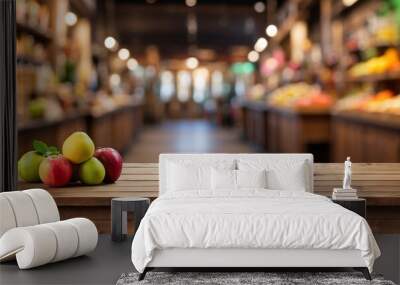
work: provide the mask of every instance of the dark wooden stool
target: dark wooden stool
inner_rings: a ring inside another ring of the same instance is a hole
[[[134,216],[135,229],[135,233],[150,204],[150,199],[146,198],[133,197],[131,198],[113,198],[111,202],[111,216],[112,232],[111,236],[113,241],[121,241],[125,239],[127,234],[127,212],[133,212]]]

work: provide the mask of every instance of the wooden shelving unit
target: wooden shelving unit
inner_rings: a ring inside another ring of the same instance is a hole
[[[346,156],[351,156],[353,161],[360,162],[400,162],[400,116],[393,114],[386,114],[363,111],[339,111],[332,114],[332,161],[337,162],[343,161]],[[368,85],[372,86],[375,92],[386,89],[392,90],[396,93],[400,91],[398,84],[400,81],[400,72],[389,72],[356,77],[351,77],[345,69],[344,80],[344,85],[348,91],[351,87]],[[351,7],[341,10],[337,7],[335,17],[344,23],[344,30],[348,32],[356,32],[356,26],[349,27],[345,25],[349,23],[348,18],[357,14],[359,27],[370,18],[371,12],[377,11],[382,3],[382,1],[360,1]],[[365,47],[365,49],[356,48],[343,50],[348,54],[361,60],[362,58],[361,54],[368,49],[373,49],[377,51],[379,56],[389,48],[395,48],[399,52],[399,43],[390,42],[380,44],[370,40],[370,45]],[[336,6],[340,6],[339,0]],[[343,68],[349,68],[343,64]]]
[[[370,75],[367,76],[353,77],[348,76],[347,81],[349,83],[376,83],[386,81],[400,81],[400,72],[393,72],[389,73],[386,73]]]
[[[16,60],[17,62],[17,66],[29,65],[34,66],[39,66],[43,64],[43,63],[37,60],[30,57],[22,56],[17,56]]]
[[[117,108],[111,111],[95,115],[87,111],[74,112],[66,115],[61,118],[52,120],[31,120],[24,123],[21,122],[18,127],[19,156],[32,149],[32,144],[33,140],[39,140],[44,141],[48,144],[61,148],[64,141],[72,132],[79,131],[83,131],[88,133],[98,147],[112,147],[123,153],[127,151],[132,141],[138,134],[142,126],[143,117],[142,110],[142,102],[138,102]]]
[[[38,27],[33,27],[27,24],[21,22],[17,22],[17,32],[26,33],[31,35],[36,39],[43,42],[47,43],[52,41],[51,31],[49,30],[43,30],[36,28]]]
[[[70,45],[71,40],[78,38],[75,33],[85,33],[79,37],[83,39],[90,29],[94,29],[92,20],[96,12],[96,0],[76,0],[58,1],[40,0],[25,5],[35,5],[48,12],[49,21],[48,28],[44,28],[39,25],[33,27],[32,23],[42,22],[38,15],[34,18],[22,8],[20,12],[20,18],[17,23],[17,36],[21,39],[19,52],[17,59],[18,100],[19,104],[18,109],[22,114],[18,119],[18,145],[19,156],[32,149],[32,143],[34,139],[44,141],[48,144],[61,148],[63,142],[67,136],[76,131],[82,131],[87,132],[98,146],[114,148],[121,152],[126,151],[141,127],[143,118],[142,111],[142,102],[128,103],[124,106],[117,105],[113,110],[104,110],[100,115],[91,110],[91,105],[80,97],[90,95],[89,90],[79,90],[79,95],[76,86],[78,82],[63,82],[62,75],[65,68],[63,59],[79,48],[80,59],[83,54],[82,50],[89,51],[84,53],[91,55],[91,46],[86,43],[78,45]],[[29,114],[29,101],[33,98],[52,98],[52,103],[59,102],[59,108],[63,110],[63,114],[58,114],[57,119],[35,118]],[[52,85],[48,93],[46,89],[41,95],[35,90],[38,73],[43,72],[42,68],[52,71],[50,80],[57,76],[56,82]],[[64,21],[64,16],[70,10],[77,15],[78,21],[74,26],[68,27]],[[34,50],[38,45],[45,53],[45,60],[40,60]],[[91,69],[87,65],[92,59],[89,55],[89,60],[78,64],[86,64],[85,69]],[[99,102],[96,111],[102,108]],[[94,33],[87,36],[95,38]],[[69,96],[64,102],[63,96]]]

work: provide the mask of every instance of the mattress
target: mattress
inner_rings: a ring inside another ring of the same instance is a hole
[[[187,191],[178,194],[173,192],[164,194],[153,202],[138,228],[132,244],[132,261],[137,271],[142,272],[153,258],[156,250],[171,249],[271,249],[310,249],[359,250],[367,267],[372,271],[374,260],[381,254],[366,220],[360,216],[332,202],[326,197],[306,192],[257,189],[248,189],[234,192],[199,196],[198,191]]]

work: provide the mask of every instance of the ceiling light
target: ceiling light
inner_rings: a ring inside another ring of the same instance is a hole
[[[276,25],[271,24],[267,26],[266,31],[267,36],[271,37],[275,37],[277,35],[278,31],[277,27],[276,26]]]
[[[104,41],[104,44],[106,48],[111,49],[115,47],[116,43],[115,37],[114,39],[112,36],[108,36]]]
[[[357,2],[359,0],[342,0],[343,4],[344,5],[348,7],[351,6]]]
[[[248,60],[251,62],[255,62],[259,60],[259,56],[258,52],[257,52],[253,50],[254,51],[250,51],[248,54]]]
[[[130,54],[129,50],[125,48],[123,48],[119,50],[118,53],[118,57],[122,60],[127,60],[129,58]]]
[[[138,63],[136,59],[132,58],[130,58],[127,62],[127,66],[129,70],[133,71],[138,65]]]
[[[192,69],[194,69],[198,67],[199,63],[198,59],[194,57],[190,57],[186,60],[186,64],[187,68]]]
[[[264,38],[262,37],[260,38],[256,41],[256,42],[254,46],[255,51],[259,52],[260,53],[265,50],[268,45],[268,41]]]
[[[261,13],[265,11],[265,3],[260,1],[259,1],[254,4],[254,8],[257,13]]]
[[[64,19],[66,24],[69,26],[74,26],[77,22],[77,17],[75,13],[71,12],[67,12],[65,15]]]
[[[197,4],[197,0],[185,0],[186,5],[189,7],[193,7]]]

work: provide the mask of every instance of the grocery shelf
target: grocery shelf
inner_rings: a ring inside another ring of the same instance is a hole
[[[17,22],[17,31],[24,32],[22,33],[27,33],[31,35],[37,39],[43,42],[48,42],[52,41],[52,38],[49,31],[40,30],[25,23],[19,22]]]
[[[38,66],[43,64],[42,62],[35,59],[31,57],[25,56],[21,56],[17,55],[16,59],[17,63],[17,65],[31,65]]]
[[[364,82],[372,82],[387,81],[391,81],[400,80],[400,72],[393,72],[389,73],[386,73],[369,75],[357,77],[350,77],[350,76],[347,78],[347,82],[351,83],[355,83],[359,82],[363,83]]]
[[[375,49],[384,50],[388,48],[400,48],[400,44],[398,43],[379,43],[375,44],[372,44],[372,45],[361,48],[350,48],[347,50],[351,53],[360,53],[365,51],[369,49]]]
[[[76,131],[83,131],[87,132],[97,145],[113,147],[122,153],[128,149],[131,143],[133,138],[141,128],[143,115],[142,112],[142,103],[139,101],[122,106],[117,107],[112,110],[103,112],[100,114],[94,114],[86,110],[77,111],[68,113],[57,119],[51,120],[41,119],[19,122],[18,126],[19,154],[21,155],[25,152],[31,150],[33,140],[41,140],[50,145],[54,145],[60,147],[67,136]]]
[[[71,112],[63,115],[62,117],[53,119],[35,119],[23,121],[18,122],[18,131],[27,131],[36,129],[40,128],[44,128],[74,120],[78,118],[84,118],[89,113],[86,111],[74,111],[76,112]]]

